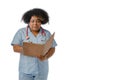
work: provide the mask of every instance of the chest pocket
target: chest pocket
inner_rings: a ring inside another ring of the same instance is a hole
[[[41,44],[45,44],[47,40],[46,36],[41,36],[40,38],[40,42]]]

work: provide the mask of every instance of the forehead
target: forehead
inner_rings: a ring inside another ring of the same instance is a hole
[[[37,16],[31,16],[31,20],[36,19],[34,20],[39,20],[41,18]]]

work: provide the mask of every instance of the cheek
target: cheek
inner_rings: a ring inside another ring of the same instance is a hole
[[[41,23],[37,23],[38,26],[41,26]]]

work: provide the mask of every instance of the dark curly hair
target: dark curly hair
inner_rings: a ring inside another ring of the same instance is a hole
[[[36,8],[32,9],[28,11],[23,14],[22,19],[24,22],[28,24],[29,23],[32,16],[36,16],[41,18],[41,23],[43,24],[47,24],[45,23],[49,22],[49,18],[48,13],[44,10],[39,8]]]

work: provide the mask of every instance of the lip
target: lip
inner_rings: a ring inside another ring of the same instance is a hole
[[[38,28],[38,26],[33,26],[33,28]]]

